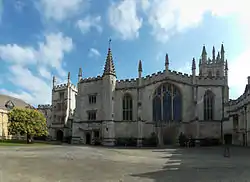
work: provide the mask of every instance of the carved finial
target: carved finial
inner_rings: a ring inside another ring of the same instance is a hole
[[[228,63],[226,58],[225,67],[226,72],[228,69]]]
[[[79,68],[78,79],[79,82],[82,78],[82,68]]]
[[[221,48],[221,53],[224,53],[225,52],[223,43],[222,41]]]
[[[213,45],[212,56],[213,62],[215,59],[215,53],[216,55],[215,51],[215,47]]]
[[[195,70],[196,68],[195,58],[193,58],[192,63],[192,70]]]
[[[56,83],[56,78],[57,77],[53,76],[53,87],[55,87]]]
[[[141,60],[139,60],[138,71],[141,72],[142,72],[142,64]]]
[[[109,40],[109,50],[111,47],[111,37]]]
[[[168,54],[166,54],[165,59],[165,65],[169,65],[169,59]]]

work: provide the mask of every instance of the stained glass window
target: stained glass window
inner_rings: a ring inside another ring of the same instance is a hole
[[[167,84],[163,84],[157,88],[154,94],[153,103],[153,120],[156,121],[168,122],[173,121],[180,121],[182,118],[182,99],[181,94],[179,90],[175,85],[166,83]]]
[[[214,95],[212,91],[208,90],[205,92],[204,99],[204,120],[213,120],[214,114],[213,116],[214,104]]]

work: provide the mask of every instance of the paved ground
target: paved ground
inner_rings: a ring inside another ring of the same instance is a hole
[[[0,147],[0,164],[1,170],[0,177],[0,182],[18,182],[22,181],[27,182],[102,182],[134,182],[132,181],[155,182],[217,182],[231,181],[243,182],[250,181],[250,149],[236,148],[232,148],[232,158],[226,158],[222,157],[222,148],[181,149],[140,149],[116,149],[83,147],[79,146],[53,146],[15,147]]]

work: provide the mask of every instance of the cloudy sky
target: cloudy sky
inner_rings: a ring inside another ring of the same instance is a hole
[[[144,76],[164,69],[164,55],[168,52],[170,60],[170,69],[190,73],[192,57],[199,59],[203,43],[206,47],[210,57],[213,44],[218,51],[223,41],[227,58],[229,62],[229,73],[230,97],[235,98],[242,94],[250,71],[250,20],[250,12],[247,8],[248,4],[246,0],[229,1],[223,0],[120,0],[0,0],[0,53],[1,61],[0,72],[0,93],[12,95],[35,105],[50,103],[51,95],[52,75],[56,75],[58,82],[66,81],[67,71],[71,72],[72,82],[76,83],[79,66],[83,68],[83,77],[93,77],[102,73],[107,51],[109,38],[112,38],[112,50],[117,73],[118,79],[137,77],[137,70],[138,60],[142,59],[143,71]]]

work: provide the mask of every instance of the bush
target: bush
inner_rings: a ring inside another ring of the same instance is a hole
[[[148,147],[153,147],[157,146],[158,140],[156,133],[153,132],[153,134],[152,132],[150,138],[144,138],[142,141],[142,145]]]
[[[117,138],[116,143],[117,146],[137,146],[137,138],[129,137],[131,138]]]

